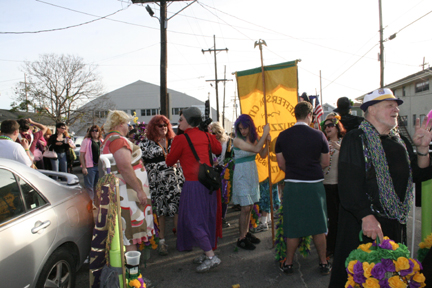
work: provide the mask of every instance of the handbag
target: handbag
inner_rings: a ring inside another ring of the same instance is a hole
[[[217,190],[221,187],[221,183],[220,174],[217,170],[213,168],[213,161],[211,157],[211,149],[210,138],[209,141],[209,156],[211,167],[205,163],[201,163],[200,159],[197,154],[188,135],[185,132],[185,136],[194,155],[196,159],[199,163],[199,169],[198,178],[199,182],[205,186],[209,190],[211,195],[215,190]],[[208,138],[207,132],[206,134],[207,138]]]
[[[43,157],[51,159],[57,159],[58,157],[57,153],[54,151],[49,149],[51,148],[49,146],[48,148],[45,152],[44,150]]]

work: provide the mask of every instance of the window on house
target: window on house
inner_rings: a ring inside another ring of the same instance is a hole
[[[136,111],[135,109],[131,109],[131,115],[135,115],[133,114],[137,112]]]
[[[404,85],[402,88],[402,96],[406,96],[406,88]]]
[[[400,116],[400,119],[399,126],[407,126],[408,124],[408,116]]]
[[[152,116],[157,115],[157,109],[151,109],[151,114]]]
[[[416,83],[415,89],[415,93],[423,92],[424,91],[428,91],[429,89],[429,81],[427,80],[428,81],[424,81],[422,82]]]
[[[426,116],[425,114],[421,114],[420,117],[420,123],[423,123],[424,119]]]
[[[416,114],[413,114],[413,126],[415,126],[416,120]]]
[[[145,114],[146,110],[145,109],[141,109],[141,116],[146,116],[146,112]]]
[[[146,116],[151,116],[151,109],[146,109]]]

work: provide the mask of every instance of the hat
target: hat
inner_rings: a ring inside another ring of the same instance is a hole
[[[351,102],[349,98],[345,97],[342,97],[337,100],[337,108],[332,111],[339,113],[344,112],[348,112],[351,107]]]
[[[306,93],[307,92],[303,92],[301,96],[299,97],[301,98],[305,99],[303,100],[308,102],[311,103],[311,102],[309,98]]]
[[[363,103],[360,107],[363,111],[366,111],[369,106],[373,105],[382,101],[388,100],[392,100],[397,102],[400,106],[403,102],[403,100],[396,98],[391,90],[392,89],[384,88],[380,88],[364,96]]]
[[[182,110],[182,114],[186,120],[189,124],[189,125],[194,126],[193,123],[196,122],[195,119],[200,118],[201,120],[201,111],[199,108],[195,107],[190,107],[186,109],[184,109]]]

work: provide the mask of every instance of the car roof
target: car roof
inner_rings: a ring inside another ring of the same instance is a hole
[[[40,172],[36,169],[31,168],[17,161],[9,159],[4,158],[0,158],[0,169],[4,169],[8,170],[12,172],[21,178],[25,179],[29,183],[42,193],[47,198],[49,202],[54,203],[61,201],[70,196],[71,196],[70,192],[74,190],[78,192],[82,189],[80,185],[73,186],[69,186],[61,184]]]

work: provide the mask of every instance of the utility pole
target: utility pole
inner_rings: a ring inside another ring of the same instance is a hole
[[[226,81],[224,81],[224,88],[223,101],[222,118],[222,125],[225,129],[225,102],[226,88],[225,90],[226,86]],[[226,79],[226,65],[224,65],[224,79]]]
[[[383,36],[382,17],[382,9],[381,0],[377,0],[379,1],[379,19],[380,31],[379,29],[380,35],[380,52],[379,56],[380,66],[380,87],[383,88],[384,86],[384,48],[383,41],[384,43]]]
[[[216,52],[220,51],[224,51],[228,52],[228,48],[220,49],[216,49],[215,34],[214,37],[214,48],[212,49],[208,49],[206,50],[202,49],[202,53],[209,52],[209,53],[214,52],[215,73],[215,79],[213,80],[206,80],[207,82],[211,81],[215,81],[216,98],[217,114],[217,121],[219,121],[219,114],[220,116],[219,109],[218,90],[218,82],[221,81],[231,81],[233,80],[222,79],[218,79],[217,72],[217,63]]]
[[[423,64],[422,64],[418,66],[422,67],[423,72],[424,70],[426,65],[430,63],[425,63],[425,57],[423,57]]]
[[[146,6],[146,9],[150,16],[158,19],[160,23],[161,46],[160,69],[160,114],[166,116],[169,120],[171,113],[169,105],[167,87],[167,24],[169,20],[182,11],[197,1],[195,0],[169,18],[167,18],[167,0],[131,0],[133,4],[142,3],[155,3],[160,2],[160,18],[157,18],[149,5]],[[177,1],[192,1],[190,0],[168,0],[172,2]]]

